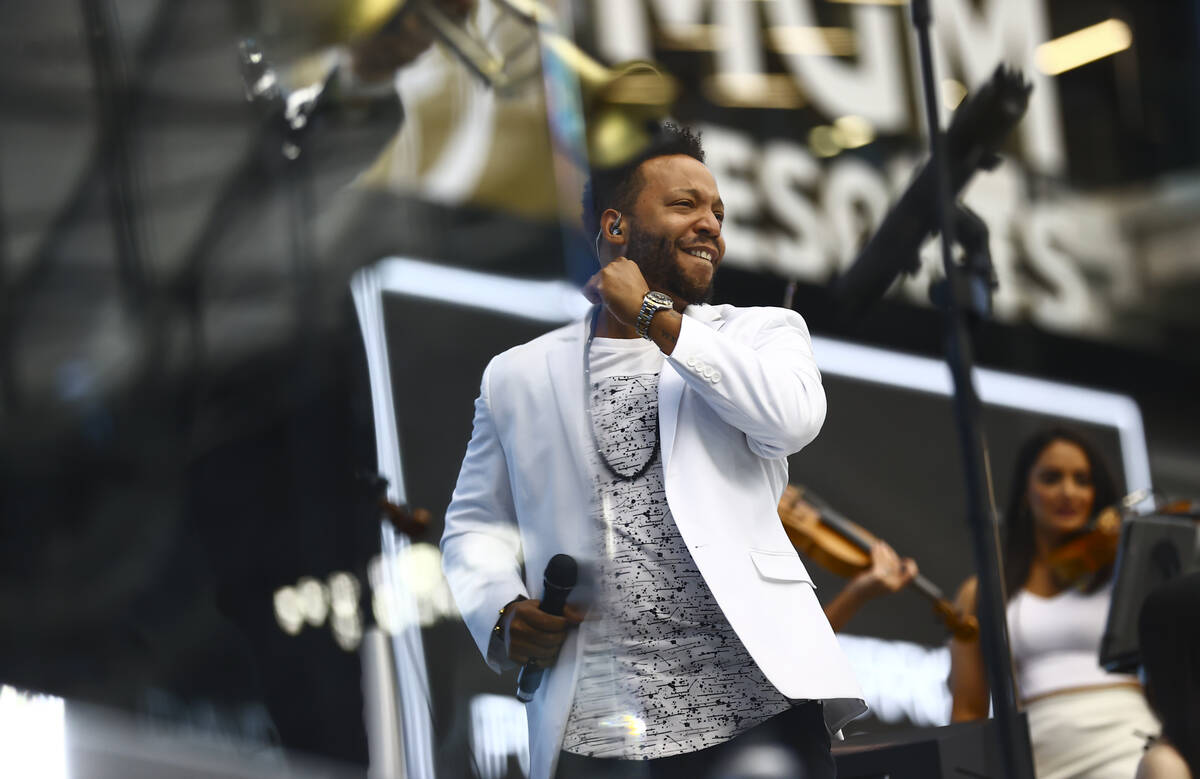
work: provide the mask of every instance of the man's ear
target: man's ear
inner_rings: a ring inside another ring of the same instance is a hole
[[[610,208],[601,213],[600,220],[600,234],[603,240],[609,245],[622,246],[626,243],[626,233],[625,220],[621,212],[615,209]]]

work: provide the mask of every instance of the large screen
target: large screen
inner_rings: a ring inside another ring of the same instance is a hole
[[[818,336],[813,341],[828,400],[828,417],[819,438],[789,460],[791,478],[919,564],[922,574],[950,596],[974,571],[948,369],[938,360],[865,347]],[[508,279],[392,257],[371,269],[380,306],[372,327],[381,327],[388,370],[373,374],[377,406],[394,409],[394,429],[400,498],[433,511],[435,520],[428,537],[414,546],[431,559],[470,432],[473,406],[483,368],[493,355],[583,315],[588,303],[565,283]],[[417,598],[432,601],[422,607],[422,644],[431,700],[430,750],[440,775],[502,776],[524,763],[523,716],[512,695],[514,680],[488,671],[446,594],[444,584],[408,580]],[[946,724],[949,714],[947,632],[926,598],[912,589],[869,603],[840,636],[863,685],[872,713],[847,728],[847,735],[898,726]],[[996,500],[1003,504],[1016,449],[1027,435],[1048,424],[1069,424],[1093,439],[1126,491],[1151,485],[1139,410],[1127,397],[979,368],[975,374]],[[821,600],[835,596],[844,581],[808,561]]]

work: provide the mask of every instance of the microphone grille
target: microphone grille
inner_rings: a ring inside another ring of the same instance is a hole
[[[578,576],[578,569],[576,561],[571,556],[564,554],[555,554],[550,560],[545,570],[544,578],[547,583],[559,588],[572,588],[576,585]]]

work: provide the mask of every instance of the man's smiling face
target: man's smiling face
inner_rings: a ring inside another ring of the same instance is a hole
[[[703,163],[687,155],[680,154],[652,158],[643,163],[637,171],[641,184],[628,225],[629,237],[626,256],[638,263],[649,286],[689,303],[704,302],[711,292],[713,277],[726,248],[721,232],[724,209],[714,177]]]

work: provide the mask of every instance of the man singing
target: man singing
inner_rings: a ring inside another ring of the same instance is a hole
[[[860,690],[814,595],[810,578],[783,531],[776,508],[787,481],[787,456],[814,440],[825,418],[825,399],[806,324],[797,313],[781,309],[705,305],[724,252],[722,201],[696,135],[669,125],[641,155],[623,168],[593,175],[588,230],[594,233],[601,267],[584,292],[597,305],[590,316],[498,355],[486,367],[475,409],[474,429],[446,518],[442,545],[445,573],[466,623],[493,669],[531,662],[549,669],[528,709],[532,777],[702,777],[736,759],[743,746],[766,742],[786,748],[796,776],[835,777],[828,736],[865,710]],[[587,604],[555,617],[538,610],[546,561],[559,552],[571,555],[593,573]]]

